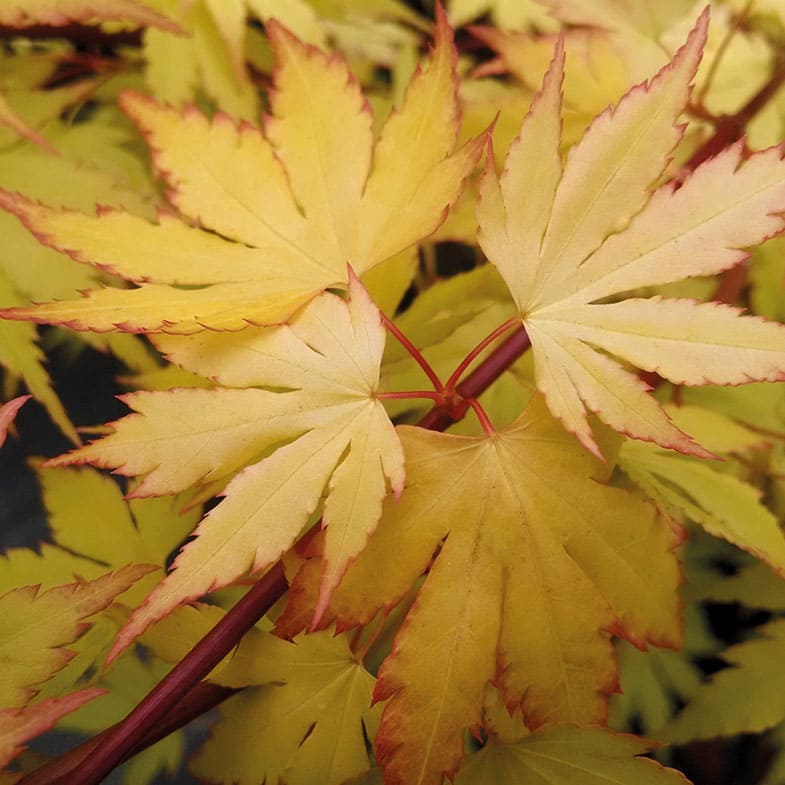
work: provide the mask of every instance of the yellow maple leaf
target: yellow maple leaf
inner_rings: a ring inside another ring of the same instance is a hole
[[[0,191],[0,205],[17,215],[43,242],[138,284],[136,289],[107,288],[90,292],[81,300],[3,310],[4,317],[60,324],[83,330],[159,331],[186,334],[205,329],[238,330],[250,324],[282,324],[323,289],[347,287],[347,261],[360,274],[431,234],[439,226],[480,157],[484,136],[473,139],[454,152],[459,126],[454,44],[444,13],[439,10],[433,51],[425,67],[413,75],[400,110],[390,114],[377,141],[373,139],[371,110],[344,60],[303,44],[273,20],[267,27],[278,61],[265,133],[247,124],[237,126],[223,114],[210,121],[193,108],[181,113],[134,92],[124,93],[122,106],[145,134],[158,169],[171,188],[170,198],[191,224],[163,213],[156,224],[121,211],[100,210],[96,216],[46,207],[24,197]]]
[[[712,455],[673,425],[642,382],[609,355],[682,385],[740,384],[755,380],[775,381],[785,378],[785,328],[719,304],[653,297],[597,303],[634,289],[725,270],[746,258],[742,249],[783,230],[782,208],[785,203],[785,166],[779,149],[766,150],[741,163],[742,147],[735,144],[701,166],[678,188],[671,182],[650,194],[684,128],[674,125],[686,102],[708,28],[708,12],[704,12],[674,60],[649,82],[632,89],[615,108],[599,115],[563,166],[559,151],[560,91],[565,56],[561,44],[517,139],[512,145],[500,178],[490,158],[481,182],[478,209],[480,245],[507,282],[532,343],[536,381],[551,410],[588,449],[600,455],[585,414],[591,410],[618,432],[703,457]]]
[[[250,569],[256,571],[270,565],[290,547],[316,509],[327,486],[322,519],[327,528],[326,561],[317,613],[324,607],[351,559],[361,550],[378,521],[388,483],[397,496],[403,491],[403,456],[398,437],[376,393],[385,335],[378,312],[359,280],[351,276],[349,302],[327,292],[315,300],[287,327],[236,332],[236,344],[231,351],[223,340],[218,353],[211,352],[211,332],[176,343],[171,352],[177,361],[191,362],[223,384],[250,388],[187,389],[127,395],[124,400],[138,412],[116,422],[114,434],[55,460],[50,465],[89,462],[131,475],[146,475],[132,496],[170,494],[198,483],[227,478],[246,467],[224,490],[225,500],[205,518],[175,562],[175,569],[133,615],[113,651],[113,656],[152,623],[174,607],[227,584]]]
[[[572,440],[537,397],[516,423],[488,439],[440,434],[406,426],[399,427],[407,462],[407,487],[400,501],[386,505],[379,527],[349,569],[333,597],[329,617],[337,619],[339,628],[368,622],[379,609],[395,605],[426,569],[428,575],[380,673],[375,699],[388,699],[377,740],[377,753],[390,783],[435,784],[456,770],[464,750],[464,729],[480,725],[485,686],[490,679],[499,685],[508,709],[522,708],[529,727],[556,722],[602,723],[606,718],[607,694],[616,688],[616,672],[610,640],[611,629],[639,644],[679,645],[678,594],[679,570],[671,551],[678,539],[670,525],[657,516],[654,507],[623,490],[603,485],[592,478],[600,464]]]
[[[4,664],[0,676],[0,707],[16,707],[28,702],[35,693],[34,688],[64,666],[73,655],[65,647],[77,639],[88,628],[87,619],[109,605],[111,601],[153,568],[146,565],[130,565],[89,582],[82,581],[53,588],[40,594],[38,585],[16,588],[0,597],[3,625],[0,635],[0,658]]]

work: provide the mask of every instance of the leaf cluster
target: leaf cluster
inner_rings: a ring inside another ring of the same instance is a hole
[[[775,685],[785,642],[785,298],[785,204],[784,17],[777,5],[597,0],[456,0],[426,16],[399,0],[67,0],[0,2],[0,447],[12,434],[23,447],[36,410],[72,445],[28,460],[40,488],[49,534],[36,548],[7,547],[0,562],[0,783],[98,783],[122,762],[124,783],[145,785],[183,765],[184,724],[220,703],[220,716],[187,765],[204,782],[278,785],[536,783],[674,785],[702,772],[672,769],[669,747],[718,736],[764,732],[775,754],[757,782],[776,785],[785,770],[785,692]],[[116,358],[127,413],[109,423],[78,421],[50,377],[46,362],[98,351]],[[43,766],[24,745],[54,727],[96,736]],[[764,613],[723,641],[706,612],[732,603]],[[707,681],[700,666],[709,658],[728,665]]]

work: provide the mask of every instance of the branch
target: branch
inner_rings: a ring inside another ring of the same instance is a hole
[[[65,25],[34,25],[26,27],[15,27],[8,25],[0,25],[0,40],[7,40],[20,38],[33,39],[65,39],[76,44],[93,45],[100,48],[122,46],[131,46],[140,47],[142,39],[142,29],[127,30],[109,33],[96,26],[75,24]]]
[[[685,166],[690,172],[706,160],[716,155],[729,145],[743,137],[747,125],[766,105],[776,94],[785,82],[785,57],[780,61],[769,79],[751,99],[737,112],[733,115],[728,115],[718,118],[714,134],[694,153]]]

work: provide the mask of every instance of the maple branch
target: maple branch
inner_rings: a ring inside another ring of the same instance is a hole
[[[696,150],[685,165],[685,169],[691,171],[697,167],[706,160],[717,155],[726,147],[741,138],[744,134],[747,125],[766,105],[785,83],[785,58],[781,58],[770,78],[750,100],[738,111],[732,115],[724,115],[718,118],[714,134]]]
[[[29,39],[66,39],[71,42],[84,45],[92,45],[103,48],[117,46],[131,46],[140,47],[142,40],[142,29],[106,32],[98,26],[73,23],[66,25],[45,25],[41,24],[24,27],[16,27],[9,25],[0,25],[0,40],[8,40],[23,37]]]
[[[206,682],[200,682],[182,699],[175,704],[160,720],[153,724],[150,729],[123,758],[123,762],[166,737],[221,703],[240,690]],[[98,745],[104,743],[108,736],[118,728],[119,722],[92,738],[35,770],[21,779],[17,785],[74,785],[73,773],[94,751]]]
[[[493,436],[496,432],[493,425],[484,409],[477,399],[471,398],[465,400],[474,411],[486,436]]]
[[[288,589],[281,562],[277,562],[226,614],[131,712],[124,720],[24,777],[17,785],[67,785],[76,781],[81,785],[96,785],[118,765],[219,703],[235,692],[201,681],[239,642],[243,636]],[[440,431],[462,418],[475,398],[487,389],[530,345],[528,335],[522,325],[477,366],[455,389],[467,405],[458,410],[453,406],[442,404],[434,406],[418,423],[420,427]]]
[[[277,562],[151,691],[120,723],[109,729],[93,748],[92,753],[77,765],[79,769],[78,778],[79,785],[97,785],[138,746],[146,741],[145,737],[153,733],[155,720],[165,722],[169,708],[182,699],[221,662],[224,657],[285,592],[288,587],[281,562]]]
[[[483,392],[530,347],[530,339],[524,327],[521,325],[456,387],[457,393],[465,399],[475,399]],[[436,406],[419,421],[418,426],[432,430],[442,430],[462,418],[454,410],[447,406]]]

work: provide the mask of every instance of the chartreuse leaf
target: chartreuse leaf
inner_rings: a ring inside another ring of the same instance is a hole
[[[785,165],[777,148],[762,152],[741,164],[742,147],[735,144],[697,169],[679,190],[671,182],[649,195],[682,131],[675,123],[686,102],[705,38],[708,19],[705,12],[672,62],[653,79],[632,89],[613,110],[601,114],[562,164],[559,154],[560,84],[564,61],[560,45],[517,141],[511,147],[503,174],[498,178],[490,157],[481,184],[478,211],[481,247],[506,280],[533,345],[536,381],[551,410],[587,449],[600,454],[585,415],[592,411],[613,428],[636,438],[704,457],[710,454],[673,425],[639,380],[609,355],[683,385],[740,384],[755,380],[775,381],[785,377],[785,328],[719,304],[642,297],[601,304],[595,302],[639,287],[659,285],[691,276],[714,274],[743,260],[743,249],[783,229],[780,211],[785,203]]]
[[[639,651],[624,641],[618,641],[616,649],[621,674],[620,683],[620,695],[613,696],[611,703],[611,726],[624,731],[630,723],[641,733],[650,733],[661,728],[672,717],[678,703],[684,704],[701,682],[700,669],[680,652],[652,647],[645,652]]]
[[[700,591],[700,598],[719,603],[740,603],[752,608],[759,608],[777,611],[785,611],[785,580],[761,562],[755,561],[729,576],[723,576]]]
[[[549,14],[546,8],[535,0],[449,0],[447,5],[451,22],[458,27],[489,12],[495,26],[509,30],[521,30],[533,27],[540,31],[552,31],[558,26],[558,22]]]
[[[380,707],[371,707],[374,679],[354,657],[344,636],[335,637],[331,630],[299,637],[293,642],[287,642],[257,630],[242,640],[235,660],[213,678],[226,686],[266,685],[247,689],[227,703],[223,718],[213,727],[209,739],[198,752],[191,765],[196,776],[211,781],[251,785],[263,781],[270,783],[285,782],[289,785],[338,785],[370,768],[364,735],[372,738],[378,726]]]
[[[50,543],[41,543],[38,551],[29,548],[19,547],[6,549],[0,557],[0,593],[4,593],[20,586],[40,584],[42,590],[74,581],[78,577],[82,579],[95,579],[106,571],[106,567],[90,560],[78,556]]]
[[[111,479],[90,468],[72,469],[37,469],[52,534],[56,544],[43,544],[39,553],[27,548],[7,549],[0,565],[0,593],[29,584],[41,584],[43,589],[80,579],[95,579],[109,568],[118,568],[130,562],[147,565],[152,574],[142,577],[127,591],[115,599],[134,608],[161,579],[163,568],[172,552],[187,536],[200,517],[200,507],[193,505],[183,512],[187,499],[182,496],[125,501],[119,486]],[[42,696],[58,696],[71,689],[105,657],[118,630],[117,621],[106,613],[92,618],[90,628],[69,647],[70,655],[67,663],[41,687]]]
[[[44,355],[40,348],[35,324],[0,321],[0,364],[14,381],[21,380],[34,397],[41,403],[66,436],[75,444],[79,444],[80,440],[61,402],[52,388],[49,377],[44,365]],[[4,271],[0,268],[0,298],[4,304],[24,303],[24,299],[18,295]]]
[[[0,447],[4,443],[7,436],[8,429],[13,421],[16,415],[19,410],[29,398],[31,396],[20,396],[0,405]]]
[[[38,469],[38,475],[51,532],[57,544],[71,553],[114,568],[130,562],[164,567],[171,553],[189,534],[200,518],[201,512],[199,506],[183,509],[188,500],[183,496],[169,496],[158,499],[131,499],[126,501],[118,484],[110,478],[86,466],[78,469]],[[137,582],[131,592],[122,598],[125,603],[136,606],[161,577],[160,573]],[[91,500],[89,505],[84,504],[85,499]]]
[[[733,646],[720,653],[720,657],[731,666],[714,674],[697,691],[685,708],[657,737],[665,742],[678,744],[694,740],[743,733],[754,733],[769,729],[785,720],[785,695],[782,690],[772,688],[781,681],[781,664],[785,648],[785,620],[780,619],[757,629],[760,637]]]
[[[74,711],[86,703],[103,694],[103,689],[89,688],[65,696],[38,701],[23,707],[0,710],[0,767],[3,767],[24,750],[24,743],[52,728],[65,715]]]
[[[785,436],[785,386],[762,383],[753,383],[745,386],[730,388],[711,385],[697,389],[683,388],[682,399],[685,403],[693,403],[707,408],[766,433]]]
[[[265,134],[250,125],[237,125],[220,113],[211,122],[193,108],[181,113],[137,93],[125,92],[122,105],[147,138],[158,170],[170,186],[172,202],[202,229],[163,214],[155,224],[124,212],[102,210],[95,216],[45,207],[19,195],[0,193],[0,204],[18,216],[43,242],[139,284],[136,289],[98,289],[80,300],[5,311],[6,316],[68,325],[76,329],[195,333],[204,328],[238,330],[251,323],[268,325],[284,322],[323,289],[347,287],[347,260],[359,275],[435,231],[480,156],[483,137],[471,141],[453,153],[460,124],[452,31],[440,12],[431,57],[412,78],[400,111],[391,113],[374,144],[371,112],[345,61],[305,45],[272,20],[267,27],[278,60]]]
[[[380,526],[348,570],[330,606],[341,627],[367,623],[380,608],[394,605],[430,564],[427,578],[379,674],[375,699],[389,698],[375,745],[390,784],[441,783],[442,774],[455,772],[463,753],[464,729],[479,725],[486,682],[495,679],[510,710],[520,706],[530,727],[559,721],[602,722],[606,715],[606,696],[617,682],[608,630],[615,630],[644,646],[646,640],[676,646],[680,639],[677,611],[678,567],[670,551],[676,542],[673,530],[657,516],[652,506],[620,489],[605,486],[592,478],[599,464],[572,441],[537,398],[515,424],[491,437],[471,438],[429,432],[419,428],[399,427],[407,462],[407,488],[400,501],[386,504]]]
[[[635,737],[616,734],[604,729],[558,725],[539,730],[515,742],[503,742],[492,736],[482,749],[468,757],[455,780],[455,785],[490,785],[518,782],[528,785],[618,785],[622,783],[635,783],[639,785],[686,785],[687,781],[683,775],[673,769],[663,767],[651,759],[635,757],[648,751],[649,746]]]
[[[397,497],[403,489],[403,453],[396,433],[376,393],[385,336],[379,314],[358,279],[351,278],[349,302],[328,293],[314,300],[288,327],[237,333],[232,351],[218,335],[220,352],[211,352],[212,332],[185,341],[171,339],[170,356],[228,385],[258,385],[276,389],[190,389],[125,396],[138,413],[114,423],[115,434],[50,462],[50,466],[87,461],[128,474],[147,474],[134,493],[135,497],[179,492],[202,480],[222,479],[247,466],[224,490],[225,500],[197,527],[196,536],[179,554],[173,571],[136,612],[118,639],[115,655],[154,621],[178,605],[227,584],[249,570],[256,571],[273,563],[295,541],[325,493],[322,524],[326,526],[325,565],[317,613],[321,612],[351,559],[361,550],[378,521],[388,484]]]
[[[151,26],[177,33],[181,30],[173,21],[160,14],[144,3],[132,0],[11,0],[0,5],[0,24],[22,28],[34,25],[49,25],[60,26],[75,22],[92,23],[106,21],[116,21],[131,22],[141,26]]]
[[[700,525],[711,534],[723,538],[763,560],[781,574],[785,575],[785,540],[776,517],[761,501],[762,492],[752,485],[722,469],[725,464],[710,465],[693,458],[638,441],[625,440],[618,458],[619,465],[636,484],[670,513],[684,516]],[[762,445],[763,437],[722,414],[699,406],[687,405],[681,407],[666,407],[677,427],[717,453],[733,453]]]
[[[68,663],[72,655],[65,647],[77,640],[86,629],[89,618],[109,605],[117,595],[125,591],[136,581],[151,570],[148,565],[130,565],[115,572],[107,574],[93,581],[72,583],[40,593],[36,585],[14,589],[0,597],[3,625],[0,635],[0,658],[4,664],[0,677],[0,706],[11,707],[23,705],[35,694],[35,688]]]
[[[785,321],[785,298],[782,293],[785,285],[785,238],[775,238],[753,249],[749,271],[750,291],[750,301],[753,311],[759,315],[780,321]]]
[[[143,214],[153,215],[150,195],[123,187],[119,173],[104,171],[89,162],[63,154],[56,156],[29,144],[0,151],[0,185],[6,188],[19,190],[32,197],[75,208],[86,208],[94,199]],[[30,301],[42,301],[57,297],[69,297],[79,290],[97,286],[99,279],[98,271],[76,263],[37,242],[11,215],[1,213],[0,230],[3,240],[0,256],[0,301],[5,307],[29,305]],[[0,326],[0,362],[14,378],[20,378],[37,400],[43,404],[54,421],[72,442],[79,444],[78,437],[59,400],[51,388],[33,326],[3,322]],[[132,365],[137,365],[144,352],[130,336],[122,336],[124,342],[103,339],[103,350],[108,346]]]

